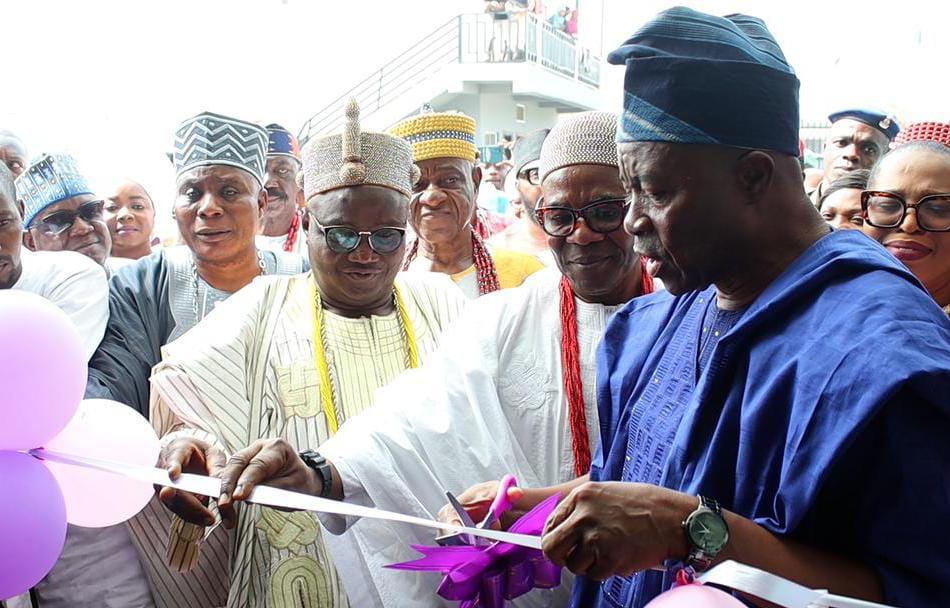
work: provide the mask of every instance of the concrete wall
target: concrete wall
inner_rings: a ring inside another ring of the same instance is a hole
[[[485,134],[489,132],[508,133],[516,136],[541,128],[550,128],[557,121],[558,113],[554,107],[543,107],[538,99],[516,96],[511,93],[510,88],[503,85],[483,84],[476,87],[481,90],[444,96],[432,105],[436,111],[458,110],[474,118],[477,123],[476,145],[485,145]],[[523,104],[526,109],[524,122],[517,122],[516,117],[516,104]]]

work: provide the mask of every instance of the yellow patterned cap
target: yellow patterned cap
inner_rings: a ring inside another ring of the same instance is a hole
[[[403,120],[389,130],[391,134],[405,139],[411,145],[414,161],[418,162],[434,158],[459,158],[474,162],[478,153],[475,144],[476,124],[473,118],[458,112],[447,112],[441,113],[425,112],[416,116]]]

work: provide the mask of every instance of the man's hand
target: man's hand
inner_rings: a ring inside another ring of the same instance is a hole
[[[164,447],[159,458],[159,466],[167,469],[172,480],[176,479],[183,473],[213,476],[225,465],[225,455],[220,449],[198,439],[183,437],[174,440]],[[159,498],[167,508],[184,520],[193,524],[205,526],[212,525],[215,519],[213,513],[207,508],[208,498],[166,486],[161,488],[158,493]]]
[[[668,558],[685,559],[689,551],[681,522],[698,506],[696,497],[651,485],[616,482],[587,482],[570,493],[550,516],[546,524],[541,547],[549,559],[579,575],[585,575],[594,580],[603,580],[615,575],[625,576],[659,565]]]
[[[217,474],[221,481],[221,494],[217,503],[225,527],[231,529],[236,525],[236,516],[233,502],[247,499],[256,486],[265,483],[269,486],[317,496],[321,493],[322,483],[317,474],[301,460],[297,452],[286,440],[280,439],[257,440],[248,447],[234,454]]]

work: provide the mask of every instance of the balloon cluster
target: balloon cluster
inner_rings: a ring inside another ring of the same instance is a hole
[[[0,480],[2,495],[0,509],[0,600],[22,594],[42,579],[55,565],[65,542],[67,523],[90,527],[110,526],[130,518],[143,508],[154,492],[149,484],[96,470],[44,460],[44,453],[59,453],[88,458],[111,458],[132,464],[155,465],[160,443],[147,421],[128,406],[105,400],[82,400],[87,380],[87,364],[81,336],[66,314],[46,299],[17,289],[0,291]]]

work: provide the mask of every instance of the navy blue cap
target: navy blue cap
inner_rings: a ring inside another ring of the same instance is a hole
[[[619,142],[649,141],[694,144],[718,144],[743,148],[772,150],[798,157],[799,151],[799,82],[778,44],[761,19],[739,14],[718,17],[683,7],[675,7],[660,13],[608,56],[608,63],[626,66],[624,108],[617,136]]]
[[[889,140],[893,140],[900,131],[900,127],[896,120],[892,116],[875,110],[864,108],[854,108],[835,112],[829,115],[828,120],[833,123],[843,119],[852,119],[868,125],[880,131],[886,135]]]

